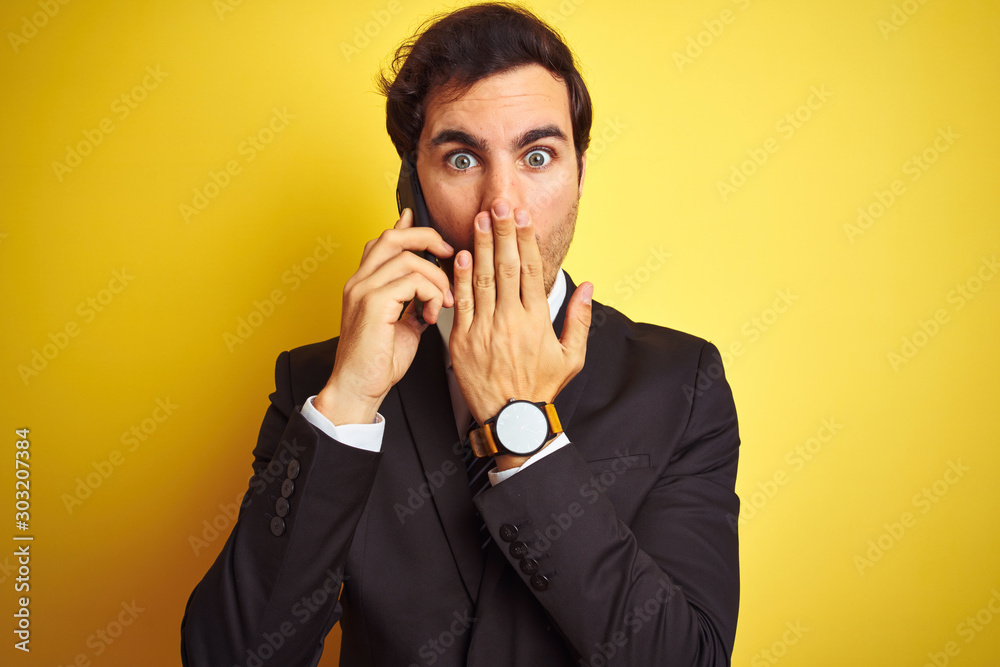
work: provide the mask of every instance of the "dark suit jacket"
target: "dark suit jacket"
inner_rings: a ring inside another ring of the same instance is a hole
[[[316,665],[327,633],[338,620],[342,627],[341,665],[550,666],[559,665],[729,665],[736,627],[739,582],[736,525],[739,502],[734,490],[739,441],[735,408],[716,347],[702,339],[670,329],[632,321],[595,301],[585,367],[553,401],[571,443],[481,494],[473,504],[462,462],[443,362],[443,344],[436,326],[425,330],[412,366],[379,407],[387,423],[380,454],[352,448],[325,436],[301,415],[299,407],[326,384],[335,358],[337,338],[280,354],[276,367],[276,383],[254,453],[253,473],[236,526],[219,556],[190,597],[182,625],[183,664],[194,666]],[[477,507],[493,538],[484,555],[480,548]],[[558,336],[565,318],[565,300],[553,325]],[[284,485],[289,507],[284,517],[278,508]],[[567,300],[576,287],[568,279]]]

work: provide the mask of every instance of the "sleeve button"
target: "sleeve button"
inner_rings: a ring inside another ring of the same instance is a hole
[[[540,591],[544,591],[548,589],[549,585],[549,581],[547,577],[539,574],[535,574],[530,580],[531,585],[535,590]]]
[[[278,498],[275,504],[275,510],[278,517],[284,517],[288,514],[290,506],[288,500],[283,497]]]
[[[281,493],[282,497],[287,498],[291,496],[294,491],[295,486],[294,482],[290,479],[286,479],[282,484],[281,489]]]
[[[538,570],[538,562],[531,558],[525,558],[520,561],[520,566],[522,571],[526,574],[530,575],[534,575]]]
[[[273,517],[270,523],[270,528],[272,533],[276,536],[281,536],[285,531],[285,523],[282,518],[278,517]]]
[[[517,527],[511,524],[508,523],[501,525],[499,532],[501,538],[507,542],[512,542],[517,539],[518,533]]]

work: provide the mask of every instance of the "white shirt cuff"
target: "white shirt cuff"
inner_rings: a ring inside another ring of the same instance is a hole
[[[492,487],[493,486],[511,477],[521,470],[538,461],[560,448],[566,445],[570,442],[565,432],[562,432],[547,446],[527,459],[520,467],[512,468],[499,472],[494,468],[487,473]]]
[[[375,420],[372,424],[346,424],[339,426],[334,425],[329,419],[314,407],[313,401],[316,396],[310,396],[302,407],[301,413],[310,423],[330,437],[348,446],[373,452],[380,452],[384,431],[384,417],[377,412]]]

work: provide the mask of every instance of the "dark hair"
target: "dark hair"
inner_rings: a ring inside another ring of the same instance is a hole
[[[579,172],[582,156],[589,144],[592,121],[592,109],[590,97],[570,50],[554,30],[528,10],[509,3],[488,3],[469,6],[428,20],[416,34],[398,47],[392,60],[390,72],[382,71],[377,78],[378,89],[386,96],[386,125],[388,133],[400,157],[415,151],[424,122],[425,102],[428,95],[443,85],[455,99],[465,93],[479,80],[524,65],[537,63],[562,80],[568,89],[573,135]]]

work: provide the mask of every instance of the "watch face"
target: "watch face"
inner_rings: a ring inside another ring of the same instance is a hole
[[[498,437],[503,446],[513,454],[526,455],[536,452],[544,443],[549,429],[548,422],[542,410],[532,403],[525,401],[516,401],[505,406],[498,415],[495,428]]]

